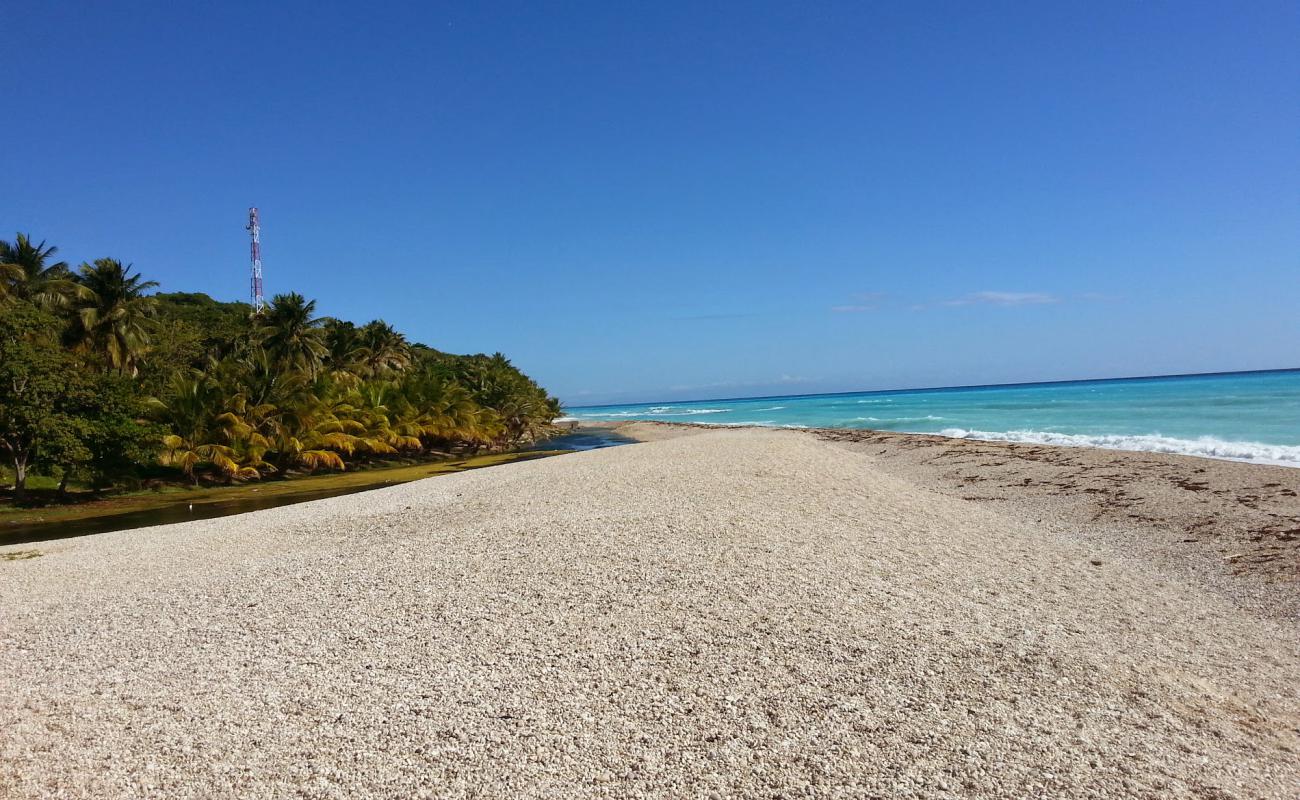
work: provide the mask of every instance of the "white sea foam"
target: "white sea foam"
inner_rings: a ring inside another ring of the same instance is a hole
[[[745,427],[750,426],[771,427],[776,425],[775,420],[763,420],[761,421],[714,422],[690,423],[693,425],[699,425],[705,427]]]
[[[688,416],[705,414],[726,413],[732,409],[684,409],[671,406],[660,406],[645,410],[613,412],[586,414],[582,417],[594,419],[629,418],[644,419],[651,416]]]
[[[932,415],[924,415],[926,416],[914,417],[880,418],[872,416],[860,417],[856,417],[854,421],[875,422],[898,423],[920,422],[927,421],[943,421],[945,417]]]
[[[753,409],[756,411],[769,411],[782,410],[786,408],[785,406],[775,406],[773,407],[764,408],[758,409]]]
[[[940,435],[961,438],[1068,446],[1089,447],[1186,455],[1300,467],[1300,446],[1274,445],[1255,442],[1227,441],[1211,437],[1184,439],[1154,435],[1085,435],[1026,430],[996,432],[949,428],[939,431]]]
[[[565,416],[554,419],[554,422],[574,422],[579,421],[579,417],[569,416]]]

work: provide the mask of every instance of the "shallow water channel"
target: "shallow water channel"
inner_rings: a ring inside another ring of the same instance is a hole
[[[304,486],[298,491],[292,490],[292,482],[269,484],[289,490],[255,494],[233,488],[231,498],[194,500],[179,497],[175,503],[118,513],[107,513],[76,519],[54,519],[16,524],[0,522],[0,545],[14,545],[226,516],[367,491],[436,475],[453,474],[464,469],[487,468],[494,465],[475,466],[470,462],[463,469],[447,470],[446,464],[430,463],[427,470],[404,468],[374,470],[374,481],[334,486]],[[556,437],[529,449],[516,460],[546,457],[560,451],[590,450],[631,443],[631,439],[604,430],[596,429]]]

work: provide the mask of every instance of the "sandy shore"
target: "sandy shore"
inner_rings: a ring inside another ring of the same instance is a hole
[[[1300,619],[1300,469],[1187,456],[1100,449],[982,441],[930,435],[843,429],[814,429],[807,433],[866,455],[877,468],[937,493],[988,507],[1026,523],[1117,548],[1129,557],[1156,563],[1165,571],[1213,587],[1253,613],[1288,620]],[[654,441],[718,430],[704,425],[646,422],[583,426],[608,428],[638,441]]]
[[[882,433],[837,441],[791,430],[685,431],[643,426],[650,443],[545,459],[235,517],[43,544],[38,557],[0,562],[0,795],[6,797],[1087,797],[1296,797],[1300,781],[1300,626],[1278,605],[1296,586],[1279,561],[1295,554],[1280,533],[1280,557],[1220,557],[1215,542],[1246,541],[1258,521],[1296,508],[1290,471],[1185,459],[970,443],[908,444]],[[1182,536],[1210,542],[1182,549],[1144,539],[1208,501],[1216,520]],[[1273,490],[1249,502],[1231,495],[1254,487]],[[1167,490],[1178,479],[1207,485]]]

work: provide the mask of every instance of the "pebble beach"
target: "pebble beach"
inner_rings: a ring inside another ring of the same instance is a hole
[[[1141,797],[1292,798],[1300,794],[1300,628],[1287,600],[1297,594],[1286,517],[1296,511],[1293,469],[1218,463],[1077,450],[1093,467],[995,444],[835,437],[777,429],[693,430],[641,424],[624,432],[647,442],[492,468],[244,515],[0,549],[0,797],[246,798],[483,797]],[[1110,514],[1093,515],[1105,469],[1138,475]],[[1218,515],[1185,551],[1173,546],[1188,508],[1202,501]],[[1122,459],[1153,458],[1204,489],[1141,488],[1155,472]],[[1214,489],[1255,487],[1260,524]],[[1268,559],[1242,545],[1260,525],[1277,527]],[[1046,474],[1073,474],[1075,492],[1043,489]],[[953,457],[987,480],[963,483]]]

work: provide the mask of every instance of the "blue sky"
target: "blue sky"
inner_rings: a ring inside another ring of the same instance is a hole
[[[318,300],[321,312],[361,321],[381,316],[418,340],[452,352],[502,351],[569,403],[673,399],[1300,366],[1300,54],[1296,3],[618,3],[206,4],[10,3],[4,21],[10,51],[0,75],[9,120],[0,130],[0,236],[22,229],[59,245],[66,258],[122,257],[170,290],[204,291],[223,300],[246,297],[246,207],[261,207],[267,292],[297,290]]]

